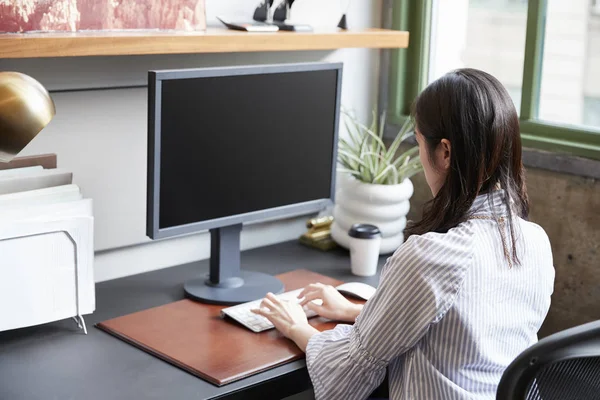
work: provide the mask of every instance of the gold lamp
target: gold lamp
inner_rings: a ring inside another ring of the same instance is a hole
[[[0,72],[0,162],[9,162],[30,143],[45,126],[51,121],[55,114],[55,105],[48,92],[37,80],[27,75],[16,72]]]

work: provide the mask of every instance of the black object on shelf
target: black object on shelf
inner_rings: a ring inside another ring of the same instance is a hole
[[[261,2],[254,12],[253,19],[256,21],[261,21],[263,22],[268,20],[266,19],[269,19],[270,8],[272,7],[273,1],[274,0],[266,0]]]
[[[279,30],[287,31],[308,32],[313,30],[311,26],[306,24],[298,24],[289,22],[291,18],[291,7],[295,0],[282,0],[279,4],[273,13],[272,19],[271,23],[279,28]]]
[[[346,30],[348,29],[347,16],[347,14],[349,10],[351,4],[351,0],[348,0],[345,10],[337,26],[339,29]]]
[[[290,18],[291,7],[295,0],[283,0],[278,6],[275,10],[272,17],[273,21],[280,21],[282,22]]]
[[[343,14],[337,26],[339,28],[345,30],[349,29],[348,28],[346,14]]]

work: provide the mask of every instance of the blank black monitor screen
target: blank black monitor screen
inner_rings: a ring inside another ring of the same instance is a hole
[[[338,69],[320,70],[162,80],[160,116],[160,180],[159,229],[167,228],[315,200],[331,198],[338,104]]]

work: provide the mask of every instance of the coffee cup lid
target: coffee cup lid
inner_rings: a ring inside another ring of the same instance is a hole
[[[353,224],[348,233],[349,236],[354,238],[367,239],[373,238],[381,235],[381,233],[377,226],[372,225],[368,224]]]

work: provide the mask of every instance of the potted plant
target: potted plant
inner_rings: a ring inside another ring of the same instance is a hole
[[[334,219],[331,228],[331,236],[340,246],[348,248],[349,239],[348,231],[353,224],[358,223],[372,224],[378,227],[382,235],[380,254],[388,254],[394,252],[404,241],[403,231],[406,225],[406,216],[410,208],[409,201],[413,193],[413,187],[410,177],[423,170],[418,155],[418,147],[414,146],[403,152],[399,152],[400,144],[414,133],[411,121],[407,120],[389,146],[383,141],[383,133],[385,122],[385,113],[378,122],[374,112],[373,121],[368,128],[353,115],[343,110],[342,114],[349,137],[339,140],[338,161],[341,165],[338,169],[339,177],[333,214]]]

